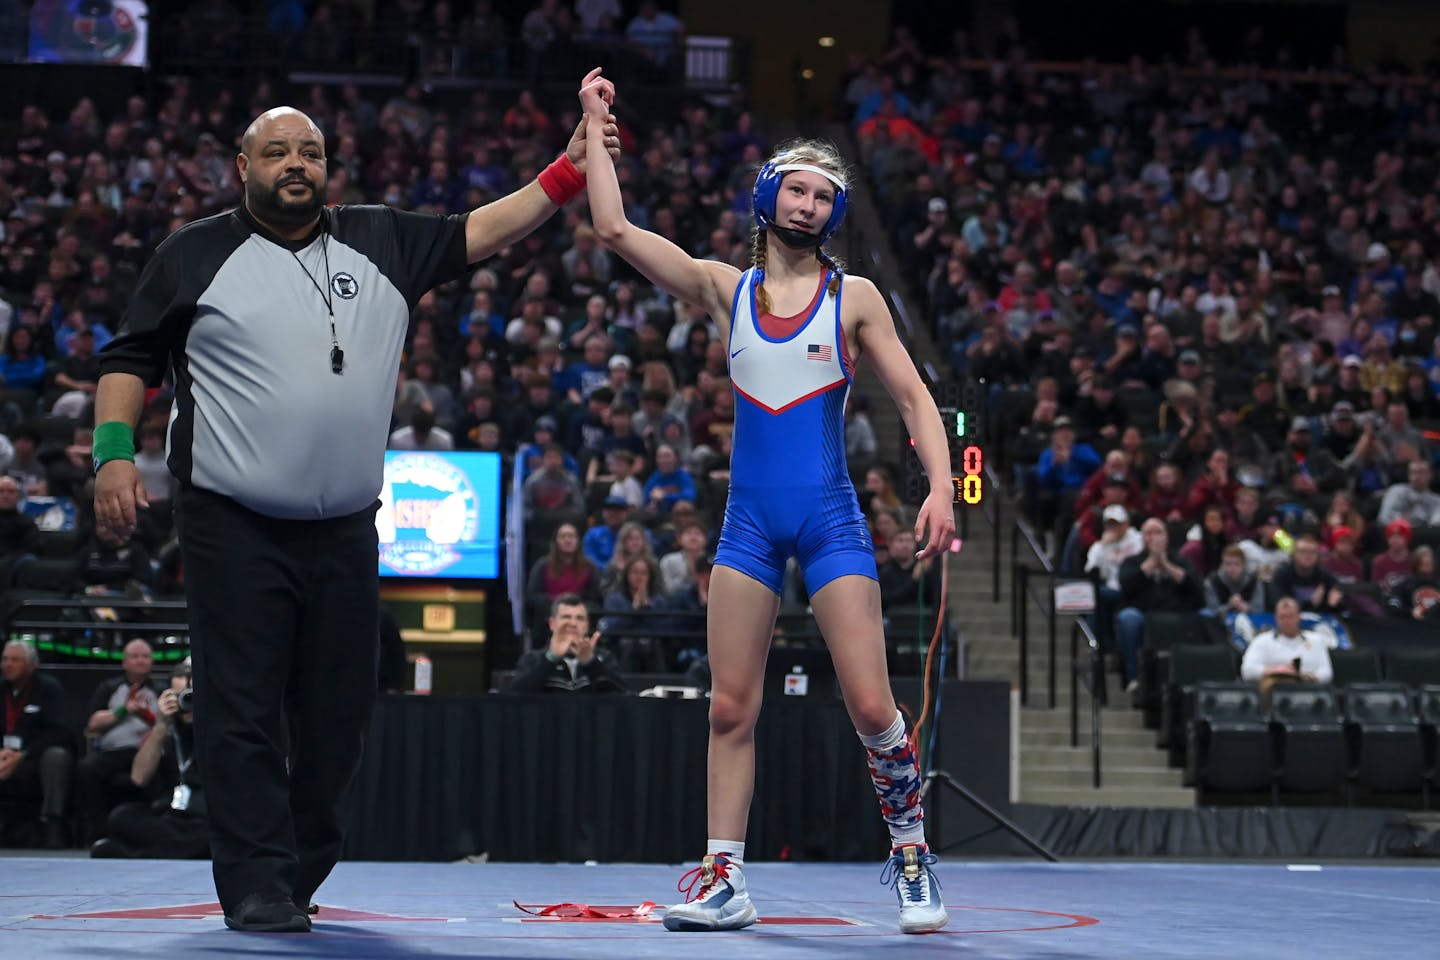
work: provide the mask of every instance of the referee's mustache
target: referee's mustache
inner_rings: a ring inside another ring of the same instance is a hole
[[[293,175],[283,178],[276,183],[275,189],[278,190],[293,183],[298,183],[309,187],[312,191],[316,190],[316,185],[306,177],[302,175]]]

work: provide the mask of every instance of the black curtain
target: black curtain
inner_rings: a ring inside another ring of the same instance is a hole
[[[347,859],[450,860],[482,852],[499,861],[678,862],[699,857],[705,842],[705,770],[708,701],[581,696],[384,697],[377,705],[363,764],[347,800]],[[888,842],[858,740],[841,704],[780,697],[766,704],[757,732],[756,788],[747,841],[747,859],[875,860],[887,853]]]

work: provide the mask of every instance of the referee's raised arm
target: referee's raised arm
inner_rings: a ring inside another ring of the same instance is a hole
[[[583,115],[563,154],[541,172],[537,179],[506,196],[472,211],[467,218],[465,235],[467,263],[474,264],[524,238],[585,188],[586,141],[587,119]],[[608,115],[603,130],[604,142],[612,157],[619,158],[620,142],[614,115]],[[598,67],[588,74],[582,84],[591,81],[600,72]]]

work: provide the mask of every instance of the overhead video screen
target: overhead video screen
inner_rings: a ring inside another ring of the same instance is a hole
[[[28,60],[32,62],[87,64],[108,64],[143,67],[148,65],[148,4],[142,0],[35,0],[29,22]]]

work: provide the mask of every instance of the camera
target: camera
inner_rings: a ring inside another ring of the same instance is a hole
[[[178,708],[180,712],[193,712],[193,699],[194,691],[192,687],[187,687],[177,693],[177,698]]]

